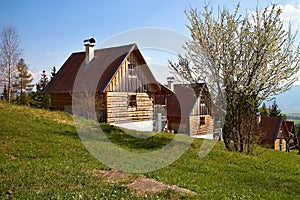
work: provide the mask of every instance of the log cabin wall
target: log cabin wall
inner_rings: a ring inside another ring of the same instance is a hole
[[[170,130],[174,130],[174,132],[179,133],[185,133],[191,136],[195,135],[199,135],[203,134],[212,133],[213,131],[214,124],[213,119],[211,116],[211,102],[207,94],[203,93],[203,95],[196,99],[192,108],[191,112],[184,117],[182,116],[178,117],[172,116],[168,116],[168,127]]]
[[[95,96],[95,105],[96,115],[99,122],[107,122],[107,115],[106,98],[106,94],[104,93],[97,93]]]
[[[190,135],[192,136],[196,135],[209,134],[213,133],[213,120],[211,116],[209,115],[201,115],[199,116],[191,116],[189,117]]]
[[[140,69],[139,65],[143,65],[143,62],[135,52],[132,52],[128,57],[119,69],[115,74],[112,80],[106,90],[106,99],[107,123],[123,123],[140,121],[151,120],[153,119],[153,95],[149,93],[151,85],[150,85],[145,82],[146,78]]]
[[[89,118],[95,117],[94,112],[96,108],[98,120],[102,122],[141,121],[148,119],[152,120],[153,116],[153,109],[154,93],[160,90],[160,86],[156,81],[152,74],[136,44],[131,44],[123,46],[101,49],[95,51],[95,59],[89,63],[90,69],[99,68],[103,73],[100,78],[96,94],[92,93],[89,97],[90,99],[83,98],[82,102],[77,108],[80,116],[85,116]],[[77,52],[72,54],[63,65],[44,91],[45,94],[51,94],[52,98],[53,109],[72,112],[72,93],[77,74],[85,59],[86,52]],[[86,74],[93,73],[93,71],[87,70]],[[105,62],[111,59],[115,59],[110,63]],[[90,108],[87,111],[86,107]],[[86,106],[87,102],[89,106]]]
[[[107,92],[106,96],[107,106],[107,123],[119,123],[134,122],[139,121],[152,120],[153,114],[153,105],[152,100],[147,93],[140,93],[118,92]]]
[[[57,94],[52,94],[51,97],[51,102],[53,109],[58,110],[66,111],[67,112],[71,113],[72,102],[72,98],[70,94],[66,93],[59,93]]]
[[[211,116],[211,102],[207,94],[203,93],[202,93],[200,97],[196,100],[193,108],[189,117],[188,124],[189,122],[189,135],[193,136],[194,135],[198,135],[212,133],[213,131],[213,125],[214,127],[213,119]]]
[[[276,139],[274,142],[274,149],[277,150],[282,151],[286,151],[286,143],[285,139]]]
[[[277,137],[274,142],[274,149],[277,150],[282,151],[286,151],[286,146],[287,144],[285,139],[284,138],[282,127],[281,128]]]

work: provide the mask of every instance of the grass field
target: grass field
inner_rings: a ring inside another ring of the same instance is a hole
[[[294,121],[295,125],[295,126],[299,126],[300,124],[300,120],[292,120],[290,121]]]
[[[60,112],[52,112],[13,105],[9,105],[0,101],[0,199],[140,199],[260,199],[300,199],[300,156],[294,151],[288,154],[284,152],[262,149],[258,149],[255,155],[251,155],[227,151],[222,142],[218,142],[213,150],[207,156],[201,159],[197,156],[203,139],[195,139],[189,150],[175,162],[167,167],[159,170],[142,174],[144,176],[152,178],[167,184],[173,184],[197,192],[196,196],[183,195],[172,191],[163,192],[152,196],[136,197],[134,192],[125,185],[118,183],[108,183],[104,179],[92,173],[93,169],[104,169],[108,168],[92,156],[85,148],[79,138],[70,115]],[[162,147],[174,137],[169,134],[160,134],[147,138],[136,138],[125,134],[118,128],[103,124],[102,126],[113,142],[124,148],[131,148],[135,151],[145,152]],[[134,173],[133,177],[141,175]]]

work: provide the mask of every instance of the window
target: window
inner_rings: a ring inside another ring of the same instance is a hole
[[[205,117],[200,117],[200,126],[205,125]]]
[[[132,63],[129,63],[128,66],[128,74],[129,76],[127,77],[132,78],[136,78],[136,70],[135,72],[136,68],[136,65]]]
[[[132,107],[130,108],[134,107],[137,107],[137,99],[136,95],[129,95],[128,98],[128,107]]]

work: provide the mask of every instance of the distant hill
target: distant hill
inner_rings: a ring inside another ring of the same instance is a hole
[[[276,100],[279,106],[283,113],[300,113],[300,85],[295,85],[288,91],[281,94],[276,97]]]

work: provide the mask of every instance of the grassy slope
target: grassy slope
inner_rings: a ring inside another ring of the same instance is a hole
[[[72,117],[64,113],[39,110],[26,107],[4,104],[0,102],[0,198],[14,198],[65,199],[76,198],[91,199],[95,197],[99,199],[121,199],[135,199],[131,190],[120,184],[108,184],[101,178],[91,173],[94,168],[102,169],[106,167],[88,153],[78,137],[72,122]],[[199,194],[196,198],[203,199],[300,199],[300,157],[294,152],[289,154],[282,152],[276,152],[272,150],[260,150],[261,153],[254,156],[226,151],[222,143],[218,143],[210,154],[201,160],[197,155],[203,140],[197,139],[183,156],[171,165],[158,171],[150,172],[144,175],[166,183],[178,185],[194,191]],[[171,139],[171,135],[163,134],[147,139],[137,139],[126,135],[116,128],[106,126],[105,128],[111,132],[111,139],[122,146],[133,147],[137,149],[151,150],[163,145],[158,138],[162,138],[163,143]],[[147,197],[151,199],[160,198],[179,197],[171,192],[165,192],[157,196]],[[6,195],[7,190],[13,190],[13,195]],[[125,138],[128,143],[124,143]]]

